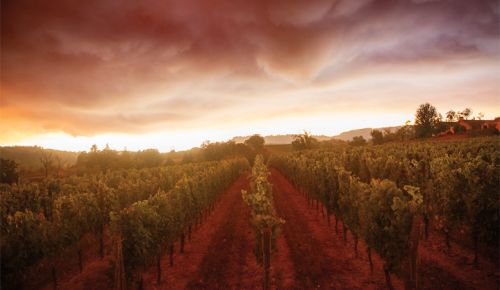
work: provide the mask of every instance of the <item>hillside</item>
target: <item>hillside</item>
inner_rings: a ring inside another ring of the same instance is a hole
[[[402,127],[400,126],[396,126],[392,127],[374,128],[368,128],[356,129],[348,131],[342,132],[341,134],[331,137],[334,139],[346,141],[352,140],[352,138],[357,136],[361,136],[365,139],[371,139],[371,131],[376,129],[382,131],[386,130],[390,130],[392,133]]]
[[[388,129],[392,131],[396,130],[400,128],[400,125],[395,127],[373,128],[365,128],[352,130],[343,132],[338,135],[333,136],[319,135],[312,135],[319,141],[327,141],[333,139],[346,141],[350,141],[353,137],[360,136],[366,139],[371,139],[371,131],[375,129],[382,130]],[[286,134],[282,135],[273,135],[263,136],[265,140],[266,145],[291,144],[294,139],[295,134]],[[231,139],[231,141],[238,143],[242,143],[251,136],[238,136]]]
[[[273,135],[263,136],[265,140],[265,144],[268,145],[287,144],[291,144],[292,142],[295,138],[295,134],[285,134],[283,135]],[[238,137],[234,137],[229,141],[233,141],[236,143],[242,143],[251,136],[236,136]],[[319,141],[326,141],[331,139],[332,137],[331,136],[319,135],[313,135],[313,137],[317,139]]]
[[[63,166],[71,166],[75,164],[79,153],[75,152],[64,151],[49,149],[45,149],[41,147],[35,146],[7,146],[3,147],[0,147],[0,158],[8,159],[16,161],[22,169],[37,169],[41,167],[40,160],[44,153],[44,152],[48,152],[52,154],[56,158],[60,158],[61,162]]]

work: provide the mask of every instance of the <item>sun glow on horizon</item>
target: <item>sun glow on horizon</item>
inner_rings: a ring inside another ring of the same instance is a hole
[[[18,142],[2,144],[6,146],[41,146],[46,148],[69,151],[88,151],[92,145],[96,144],[99,148],[103,148],[107,145],[114,150],[127,150],[134,151],[155,148],[162,152],[185,150],[200,146],[205,141],[215,142],[226,141],[238,136],[248,136],[254,134],[268,135],[291,134],[300,134],[305,130],[315,135],[323,135],[332,136],[353,129],[385,127],[402,125],[412,116],[405,114],[381,114],[368,117],[364,114],[344,114],[333,116],[324,115],[278,118],[255,121],[248,124],[238,126],[229,124],[223,128],[195,129],[180,131],[172,131],[154,132],[143,134],[103,134],[92,136],[73,136],[60,132],[42,134],[24,138]]]

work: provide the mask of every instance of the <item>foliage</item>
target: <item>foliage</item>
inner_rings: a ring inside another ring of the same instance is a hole
[[[283,223],[283,220],[275,216],[272,204],[272,185],[269,183],[268,178],[269,173],[261,155],[257,155],[254,165],[252,168],[252,177],[251,175],[252,183],[250,192],[243,190],[242,195],[245,202],[249,205],[252,210],[253,223],[259,231],[261,230],[271,228],[273,233],[277,231],[279,225]]]
[[[176,200],[185,200],[184,196],[192,195],[191,191],[198,192],[199,199],[187,199],[192,204],[190,210],[199,211],[206,200],[213,202],[215,194],[249,164],[244,160],[238,159],[233,161],[215,162],[207,162],[142,169],[115,170],[95,175],[69,176],[56,179],[49,177],[41,182],[22,183],[9,185],[1,183],[0,194],[1,253],[2,283],[7,288],[20,288],[11,283],[23,283],[25,269],[47,258],[53,260],[65,249],[78,244],[86,233],[92,233],[99,239],[99,251],[103,254],[104,227],[110,223],[110,213],[114,211],[113,218],[119,217],[120,210],[129,209],[136,202],[149,199],[148,205],[153,204],[158,210],[158,227],[162,229],[150,235],[155,239],[162,236],[166,242],[172,238],[164,238],[167,234],[172,237],[179,234],[178,225],[182,225],[187,219],[179,219],[180,214],[173,220],[171,213],[182,210],[185,205],[178,202],[172,203],[161,198],[166,195],[177,196]],[[131,218],[146,215],[147,211],[138,210],[130,214]],[[125,256],[131,255],[133,262],[137,254],[135,250]],[[191,223],[194,214],[184,215]],[[131,249],[128,239],[124,245],[126,250]],[[142,228],[151,228],[152,224],[147,223]],[[128,224],[134,220],[127,220]]]
[[[436,127],[439,122],[439,118],[437,110],[435,107],[428,103],[420,105],[416,112],[415,119],[415,133],[417,138],[430,137],[434,132]]]
[[[166,247],[185,234],[189,227],[193,225],[201,217],[205,210],[213,206],[218,196],[235,178],[239,176],[240,172],[248,167],[248,162],[244,159],[234,159],[204,164],[204,167],[193,163],[188,169],[168,192],[157,188],[156,193],[145,199],[138,201],[123,209],[111,213],[112,232],[122,240],[123,261],[127,279],[130,283],[146,267],[151,264],[152,260],[162,254]]]
[[[217,142],[213,143],[207,142],[203,143],[201,150],[201,155],[204,161],[214,161],[218,160],[229,159],[239,157],[245,157],[250,162],[252,162],[256,154],[254,148],[245,144],[238,143],[238,144],[232,141],[226,142]]]
[[[394,143],[381,146],[341,147],[273,156],[270,160],[270,164],[276,167],[310,198],[323,203],[329,214],[333,213],[346,224],[354,235],[363,238],[369,247],[373,248],[384,258],[387,268],[394,272],[400,269],[401,262],[409,256],[409,240],[412,223],[417,216],[423,217],[426,229],[431,219],[434,226],[446,233],[459,229],[469,234],[472,242],[492,246],[498,246],[499,231],[498,227],[500,207],[499,198],[499,159],[497,151],[498,137],[492,137],[452,142],[430,142]]]
[[[467,120],[472,114],[472,109],[470,108],[465,108],[464,110],[458,113],[458,115],[459,117],[464,119]]]
[[[265,140],[263,137],[257,134],[253,135],[246,140],[245,140],[244,144],[250,147],[257,152],[262,152],[264,148]]]
[[[264,163],[262,155],[257,155],[252,170],[251,181],[251,188],[250,193],[242,189],[242,195],[243,199],[250,207],[252,211],[252,222],[254,226],[256,245],[255,253],[258,262],[262,264],[264,268],[264,289],[269,289],[270,285],[270,265],[271,253],[279,228],[285,221],[275,215],[273,207],[272,184],[268,181],[269,171]]]
[[[93,145],[90,152],[82,152],[78,155],[76,163],[77,168],[84,169],[88,172],[107,172],[108,170],[125,169],[137,168],[138,169],[155,167],[160,165],[165,161],[157,149],[148,149],[136,152],[125,151],[118,151],[110,149],[107,145],[103,150],[98,150],[97,146]]]
[[[354,137],[353,137],[352,141],[349,142],[349,145],[354,146],[362,146],[367,144],[366,140],[362,137],[364,136],[356,136]]]
[[[56,159],[61,159],[61,167],[66,167],[74,165],[76,161],[78,153],[72,152],[55,150],[51,149],[47,149],[37,146],[0,146],[0,156],[5,159],[13,160],[17,163],[20,170],[25,171],[37,172],[41,167],[40,159],[46,152],[50,152]]]
[[[366,205],[362,208],[367,211],[365,214],[368,218],[365,225],[368,229],[366,233],[368,237],[367,243],[378,252],[386,264],[386,268],[391,271],[397,270],[408,254],[409,249],[407,244],[409,239],[413,216],[409,206],[410,197],[397,187],[396,184],[388,180],[379,180],[373,179],[370,185],[371,192]]]
[[[453,110],[451,110],[446,113],[446,120],[449,122],[453,122],[458,120],[458,114]]]
[[[467,207],[465,211],[472,226],[472,235],[475,242],[478,240],[488,244],[497,244],[500,237],[498,227],[500,220],[500,201],[499,197],[500,189],[500,175],[498,171],[498,155],[494,156],[489,155],[486,151],[484,151],[474,158],[467,160],[461,170],[461,172],[465,178],[467,184],[466,189],[466,194],[464,194],[464,202]],[[491,157],[497,159],[492,163]]]
[[[19,178],[18,165],[14,160],[12,160],[0,158],[0,183],[4,183],[11,184],[17,182]]]
[[[379,145],[384,143],[384,139],[383,132],[375,129],[376,130],[372,130],[371,134],[372,140],[372,144],[375,145]]]
[[[304,134],[296,135],[295,134],[295,139],[292,143],[292,148],[295,150],[303,150],[316,148],[318,146],[318,142],[316,138],[312,137],[312,135],[306,131],[304,131]]]

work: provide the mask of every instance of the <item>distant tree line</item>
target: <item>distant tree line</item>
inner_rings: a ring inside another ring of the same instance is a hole
[[[156,149],[150,149],[134,152],[125,150],[121,151],[111,150],[108,145],[104,149],[99,150],[96,145],[92,145],[89,152],[82,152],[78,155],[76,163],[77,169],[89,172],[105,172],[116,169],[127,169],[134,168],[138,169],[147,168],[178,163],[182,164],[205,161],[215,161],[240,157],[247,158],[251,164],[257,154],[261,154],[266,155],[264,144],[265,142],[263,137],[259,135],[253,135],[243,143],[236,143],[232,141],[224,142],[211,142],[207,141],[202,144],[200,148],[196,148],[183,152],[178,152],[172,151],[168,153],[161,153]],[[177,162],[171,157],[175,155],[180,156]]]
[[[331,148],[336,146],[340,146],[349,144],[345,141],[337,139],[333,139],[320,141],[316,138],[311,135],[308,131],[304,131],[304,133],[300,134],[294,135],[294,139],[291,144],[294,151],[306,150],[320,148]]]
[[[410,125],[410,121],[406,121],[405,125],[394,131],[389,129],[381,130],[375,129],[371,131],[372,143],[374,145],[378,145],[389,142],[400,141],[406,141],[414,138],[415,134],[414,127]]]
[[[310,133],[306,131],[305,130],[303,134],[295,135],[295,139],[292,143],[292,148],[295,150],[302,150],[311,149],[319,147],[319,143],[318,140],[310,135]]]
[[[348,144],[352,146],[362,146],[367,144],[367,142],[364,138],[363,136],[356,136],[354,137],[353,137],[352,141],[349,141]]]
[[[451,110],[446,113],[446,121],[450,122],[454,122],[459,120],[462,119],[467,120],[472,116],[473,110],[470,108],[466,108],[462,111],[457,111]],[[481,120],[484,118],[484,114],[480,111],[477,116],[473,116],[472,119],[475,120]]]
[[[182,164],[194,162],[223,160],[238,157],[246,157],[251,163],[257,154],[265,154],[264,143],[264,138],[259,135],[253,135],[243,143],[237,144],[233,141],[212,143],[208,142],[203,143],[201,148],[194,148],[188,151],[161,153],[156,149],[147,149],[135,152],[125,150],[121,151],[113,150],[107,145],[101,150],[94,144],[88,152],[82,152],[78,153],[74,167],[71,170],[75,169],[79,172],[106,172],[110,170],[123,169],[129,169],[133,168],[138,169],[147,168],[178,163]],[[67,164],[63,164],[60,157],[51,151],[44,150],[40,153],[37,159],[38,167],[45,177],[55,174],[59,175],[63,169],[68,169]],[[1,182],[11,183],[13,176],[12,172],[19,174],[19,165],[10,159],[2,159],[2,176]]]
[[[237,157],[245,157],[252,165],[256,155],[261,154],[267,157],[267,153],[264,146],[266,140],[261,135],[255,134],[244,141],[244,143],[235,143],[234,141],[220,142],[213,142],[215,143],[206,142],[202,144],[201,151],[198,158],[194,158],[191,156],[191,161],[211,161],[227,159]]]
[[[64,164],[60,156],[55,154],[51,150],[46,150],[41,152],[40,156],[37,161],[38,161],[40,165],[28,171],[22,171],[18,162],[15,160],[3,158],[0,159],[0,183],[5,183],[10,184],[15,183],[19,183],[21,175],[26,176],[27,173],[32,174],[38,170],[41,170],[43,177],[47,178],[50,173],[54,173],[59,177],[64,166]]]
[[[77,152],[62,151],[58,150],[48,149],[38,146],[0,146],[0,155],[3,159],[14,160],[17,162],[20,171],[29,171],[33,173],[40,170],[44,170],[40,160],[45,154],[50,154],[54,160],[54,165],[58,166],[59,164],[63,167],[73,166],[75,164],[78,154]]]
[[[153,167],[174,162],[172,160],[163,158],[159,151],[156,149],[150,149],[134,152],[123,150],[125,151],[118,151],[110,149],[108,145],[104,149],[99,150],[96,145],[93,145],[89,152],[82,152],[78,155],[76,165],[77,168],[95,172],[99,171],[104,172],[114,169],[127,169],[134,168],[139,169]]]

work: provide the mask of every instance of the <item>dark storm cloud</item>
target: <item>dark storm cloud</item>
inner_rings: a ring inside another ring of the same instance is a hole
[[[370,66],[385,64],[439,63],[443,60],[469,58],[497,60],[499,52],[498,41],[499,34],[497,1],[444,0],[440,1],[366,0],[292,0],[250,1],[246,0],[124,1],[64,1],[8,0],[2,2],[2,97],[0,108],[13,120],[35,116],[42,130],[62,130],[69,133],[91,135],[104,132],[135,132],[155,128],[164,123],[183,123],[203,118],[207,111],[239,110],[237,101],[251,97],[265,102],[269,97],[261,92],[289,90],[297,86],[314,86],[315,82],[333,80],[340,75],[344,78],[356,78],[356,72]],[[154,104],[168,104],[161,113],[153,112],[151,117],[146,117]],[[44,114],[52,108],[63,112],[55,115]],[[181,97],[195,105],[177,102]],[[126,118],[122,116],[143,116]]]

